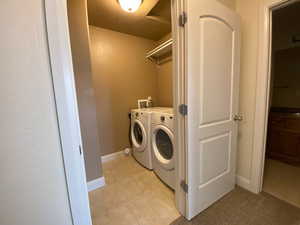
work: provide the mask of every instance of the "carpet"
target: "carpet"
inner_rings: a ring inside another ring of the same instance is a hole
[[[207,209],[188,222],[185,218],[181,217],[172,222],[170,225],[300,225],[300,209],[276,198],[266,193],[263,193],[256,195],[238,187],[237,188]]]

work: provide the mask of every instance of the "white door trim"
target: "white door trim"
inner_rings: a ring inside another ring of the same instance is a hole
[[[66,0],[44,0],[45,6],[46,29],[48,40],[49,53],[56,106],[63,158],[71,213],[74,225],[92,225],[89,204],[88,194],[83,154],[80,150],[82,144],[79,121],[75,84],[69,35],[67,11],[67,4]]]
[[[272,27],[271,29],[272,21],[272,10],[279,8],[287,4],[295,2],[297,0],[263,0],[259,8],[259,31],[258,29],[259,37],[257,61],[258,69],[257,67],[256,96],[256,104],[254,124],[253,150],[252,161],[251,181],[250,190],[255,193],[259,193],[262,191],[265,154],[266,141],[268,117],[269,106],[270,78],[271,49],[272,37]]]
[[[187,164],[186,159],[186,117],[181,115],[178,110],[181,104],[186,104],[186,90],[185,51],[185,43],[186,39],[185,34],[185,29],[179,26],[179,19],[180,14],[184,12],[186,8],[185,7],[186,0],[172,0],[172,24],[173,52],[173,103],[175,118],[174,124],[174,128],[175,164],[175,196],[176,206],[179,211],[183,216],[187,216],[186,205],[187,194],[183,190],[181,186],[181,181],[186,181],[186,168]]]

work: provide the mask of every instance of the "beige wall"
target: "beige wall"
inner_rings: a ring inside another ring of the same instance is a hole
[[[167,55],[165,59],[166,59],[166,61],[160,65],[157,65],[157,94],[158,101],[157,99],[157,105],[163,107],[172,107],[173,105],[173,77],[172,68],[173,64],[172,63],[172,59],[170,55]],[[173,37],[171,33],[160,39],[156,44],[157,45],[161,44],[166,41]]]
[[[235,9],[236,5],[236,1],[238,0],[217,0],[219,1],[225,5],[232,9]]]
[[[251,175],[252,153],[253,147],[254,121],[256,90],[257,57],[258,39],[258,13],[260,0],[245,1],[243,0],[236,0],[236,9],[241,18],[241,32],[242,36],[241,51],[241,63],[240,86],[240,111],[244,116],[244,121],[241,122],[239,127],[238,156],[238,161],[237,174],[245,181],[250,181]]]
[[[0,56],[0,122],[1,126],[0,133],[0,175],[1,179],[0,190],[0,225],[73,225],[71,218],[59,135],[50,68],[45,26],[43,1],[29,0],[24,4],[20,4],[20,0],[5,0],[0,2],[0,25],[1,29]]]
[[[293,36],[295,35],[299,36],[300,32],[299,22],[298,22],[300,18],[299,12],[300,8],[300,3],[298,2],[296,3],[291,5],[280,9],[274,12],[273,17],[273,25],[272,23],[273,31],[272,44],[274,51],[282,49],[290,48],[291,47],[300,46],[300,42],[296,42],[296,43],[292,41]]]
[[[300,59],[300,47],[291,48],[278,51],[275,53],[273,70],[274,68],[274,78],[272,100],[272,107],[283,107],[296,108],[300,108],[300,69],[299,65]]]
[[[157,87],[158,99],[158,106],[165,107],[172,107],[173,105],[173,80],[172,69],[173,63],[172,65],[172,60],[171,60],[157,66],[157,71],[158,79],[157,77],[158,83]]]
[[[291,6],[281,9],[274,13],[272,45],[273,49],[272,74],[274,77],[273,81],[272,106],[277,107],[283,107],[300,108],[300,69],[299,65],[300,55],[300,42],[296,43],[292,42],[292,36],[300,34],[300,28],[298,24],[300,17],[299,12],[300,8],[300,4],[296,3]]]
[[[129,124],[128,113],[133,108],[137,108],[137,100],[146,98],[152,95],[155,105],[157,102],[157,75],[156,66],[145,58],[146,52],[150,50],[154,47],[155,42],[142,38],[92,26],[91,25],[90,29],[92,60],[93,77],[96,94],[96,98],[98,114],[98,124],[100,133],[101,153],[103,155],[123,150],[124,148],[129,146],[129,139],[128,135],[129,129]]]
[[[97,125],[96,106],[94,89],[92,83],[91,62],[89,44],[89,33],[87,19],[87,6],[86,0],[68,0],[68,7],[69,25],[74,69],[79,109],[79,113],[84,152],[86,173],[87,179],[89,181],[96,179],[102,176],[102,170],[100,156],[100,149],[98,129]]]

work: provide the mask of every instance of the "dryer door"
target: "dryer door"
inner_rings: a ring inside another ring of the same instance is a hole
[[[134,148],[136,148],[134,149],[141,152],[145,151],[145,149],[147,145],[147,135],[146,130],[144,126],[140,120],[134,120],[131,131],[131,136]]]
[[[162,125],[158,125],[153,129],[153,133],[152,144],[154,155],[155,157],[163,167],[169,170],[175,169],[174,168],[174,149],[173,138],[174,140],[173,133],[167,127]]]

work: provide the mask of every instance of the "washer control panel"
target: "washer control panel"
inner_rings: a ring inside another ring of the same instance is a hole
[[[144,113],[142,112],[132,112],[131,114],[131,118],[134,119],[139,119],[140,117],[144,115]]]

